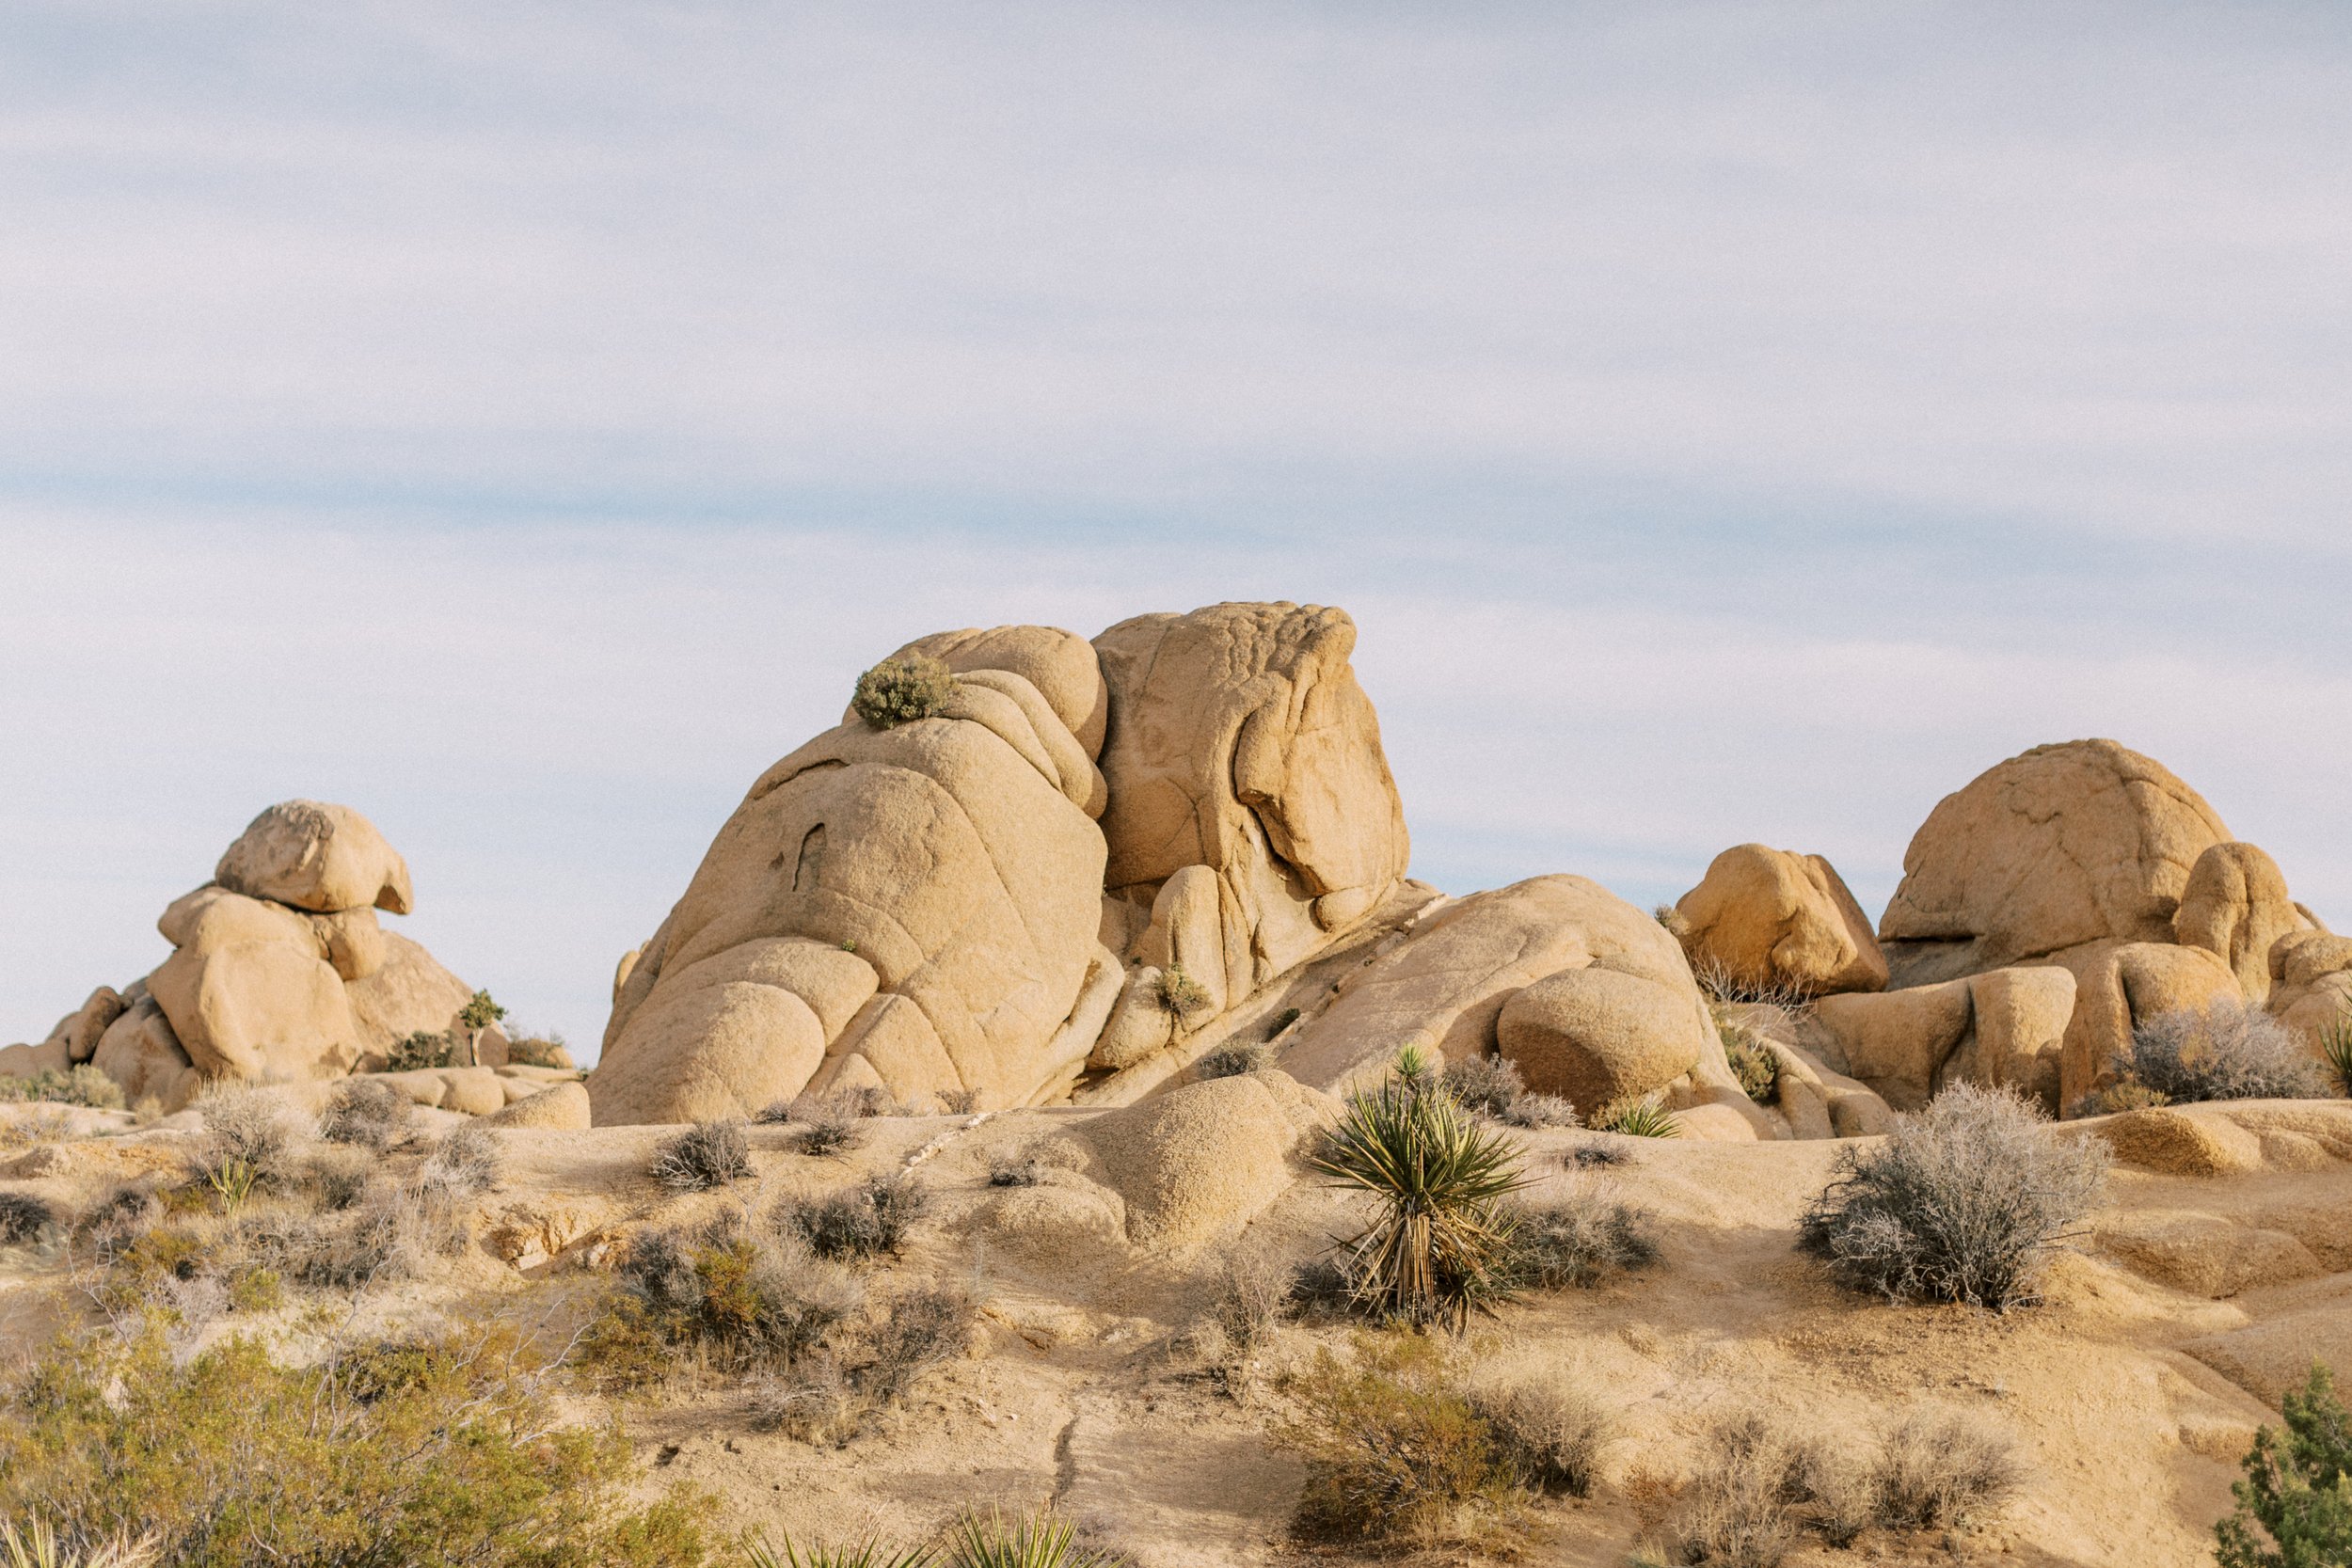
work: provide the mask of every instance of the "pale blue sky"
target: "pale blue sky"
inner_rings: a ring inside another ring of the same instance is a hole
[[[2182,771],[2323,911],[2352,921],[2347,579],[2352,579],[2352,8],[1806,5],[904,7],[17,4],[0,17],[0,1040],[36,1037],[97,982],[127,982],[163,955],[151,921],[262,803],[304,793],[359,805],[411,858],[420,910],[404,927],[527,1019],[593,1042],[612,959],[659,922],[718,823],[760,768],[834,718],[856,669],[922,629],[1038,618],[1089,632],[1136,610],[1272,595],[1347,605],[1415,832],[1417,872],[1454,891],[1574,869],[1645,902],[1681,892],[1719,847],[1750,837],[1830,854],[1875,909],[1925,811],[1983,767],[2036,741],[2111,734]]]

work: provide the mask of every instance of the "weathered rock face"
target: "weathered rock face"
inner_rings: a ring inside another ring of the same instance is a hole
[[[937,715],[878,731],[857,721],[827,732],[769,769],[719,833],[685,895],[626,974],[590,1090],[598,1124],[676,1120],[751,1112],[804,1089],[878,1084],[906,1101],[965,1088],[999,1107],[1055,1093],[1080,1070],[1094,1036],[1068,1026],[1087,997],[1119,985],[1118,964],[1098,943],[1104,841],[1089,812],[1103,793],[1087,750],[1042,691],[1025,675],[988,667],[957,673],[950,701]],[[1071,671],[1070,634],[1014,628],[952,635],[959,655],[991,646],[1045,653],[1066,710],[1089,714],[1098,705]]]
[[[2326,1032],[2352,1012],[2352,940],[2319,929],[2293,932],[2275,941],[2266,962],[2269,980],[2267,1009],[2304,1039],[2316,1053]]]
[[[272,1081],[334,1075],[350,1069],[360,1053],[342,977],[329,960],[327,939],[301,911],[210,885],[175,901],[157,924],[176,950],[149,978],[150,989],[197,1068],[207,1076]]]
[[[299,800],[276,804],[259,815],[224,854],[215,870],[215,881],[230,892],[322,913],[373,908],[402,915],[410,911],[412,894],[406,864],[365,816],[346,806]]]
[[[1684,895],[1676,906],[1690,926],[1682,942],[1695,969],[1718,968],[1728,982],[1756,992],[1792,992],[1802,996],[1884,990],[1889,969],[1865,914],[1834,867],[1825,859],[1748,843],[1716,856],[1699,885]]]
[[[2075,1003],[2074,978],[2062,967],[2009,968],[1953,981],[1887,992],[1823,997],[1812,1007],[1812,1030],[1803,1037],[1827,1064],[1867,1085],[1897,1110],[1917,1110],[1952,1080],[2015,1087],[2055,1115],[2059,1103],[2063,1044]]]
[[[1184,945],[1186,973],[1226,997],[1239,997],[1312,955],[1378,905],[1403,878],[1410,850],[1401,803],[1381,746],[1377,720],[1350,666],[1356,626],[1342,610],[1284,604],[1224,604],[1184,614],[1151,614],[1115,625],[1096,639],[1111,715],[1102,757],[1110,800],[1102,820],[1107,853],[1105,887],[1114,895],[1153,906],[1153,925]],[[1177,879],[1188,867],[1206,867],[1215,884]],[[1184,906],[1161,910],[1162,897]]]
[[[435,959],[423,946],[395,932],[382,932],[382,961],[371,972],[347,980],[344,989],[363,1069],[377,1068],[401,1041],[416,1033],[447,1033],[472,995],[471,988]]]
[[[109,1026],[94,1050],[92,1063],[122,1088],[127,1102],[134,1105],[152,1097],[167,1113],[179,1110],[193,1098],[202,1080],[160,1006],[142,983],[133,987],[127,1008]]]
[[[1127,1239],[1140,1246],[1171,1247],[1197,1243],[1239,1227],[1283,1193],[1299,1175],[1293,1163],[1302,1136],[1336,1117],[1337,1102],[1279,1072],[1262,1072],[1193,1085],[1104,1117],[1088,1129],[1087,1139],[1108,1176],[1107,1183],[1123,1197]]]
[[[1997,766],[1937,805],[1909,845],[1903,879],[1881,920],[1879,933],[1895,987],[1929,984],[2043,958],[2096,942],[2171,942],[2174,918],[2199,857],[2232,836],[2208,803],[2159,764],[2109,740],[2088,740],[2036,748]]]
[[[2173,938],[2181,945],[2203,948],[2216,954],[2232,969],[2247,1000],[2259,1005],[2268,997],[2271,981],[2268,957],[2278,940],[2311,925],[2293,900],[2283,875],[2270,856],[2251,844],[2230,842],[2211,846],[2196,861],[2173,921]]]
[[[2076,984],[2074,1011],[2066,1032],[2061,1063],[2060,1106],[2069,1112],[2081,1099],[2120,1077],[2119,1059],[2127,1055],[2135,1027],[2163,1014],[2182,1010],[2204,1011],[2218,1000],[2242,1001],[2235,976],[2221,958],[2205,949],[2161,942],[2102,942],[2059,953],[2050,960],[2073,974]]]

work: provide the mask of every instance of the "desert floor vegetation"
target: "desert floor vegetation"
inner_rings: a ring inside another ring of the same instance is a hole
[[[2130,1053],[2115,1064],[2122,1080],[2173,1103],[2246,1099],[2318,1099],[2336,1092],[2322,1061],[2314,1059],[2297,1037],[2276,1018],[2237,1002],[2222,1000],[2201,1010],[2178,1009],[2145,1021],[2132,1034]]]
[[[2015,1093],[1962,1084],[1948,1087],[1917,1115],[1904,1118],[1883,1143],[1839,1152],[1832,1181],[1804,1213],[1799,1242],[1847,1283],[1898,1301],[1949,1301],[2001,1310],[2035,1301],[2037,1282],[2052,1251],[2072,1236],[2100,1194],[2109,1162],[2104,1143],[2054,1137],[2042,1112]]]
[[[120,1086],[105,1073],[84,1062],[64,1070],[50,1068],[24,1077],[0,1077],[0,1102],[48,1102],[94,1109],[122,1110],[126,1101]]]
[[[750,1177],[755,1173],[744,1122],[739,1119],[721,1119],[699,1123],[660,1144],[649,1166],[649,1174],[661,1185],[676,1192],[710,1191]]]

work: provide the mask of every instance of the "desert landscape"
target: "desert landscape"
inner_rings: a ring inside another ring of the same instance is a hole
[[[1423,883],[1345,610],[1247,601],[1128,618],[1090,638],[1041,625],[937,632],[883,654],[857,682],[841,721],[767,768],[613,973],[610,1019],[595,1052],[510,1028],[495,975],[458,975],[389,925],[435,894],[354,801],[272,803],[156,921],[172,953],[149,974],[63,977],[56,1029],[0,1052],[0,1512],[20,1561],[173,1564],[1519,1561],[1585,1564],[2330,1564],[2352,1549],[2352,1453],[2328,1374],[2352,1370],[2352,946],[2187,782],[2115,739],[2057,740],[1959,778],[1912,835],[1899,888],[1873,921],[1830,862],[1799,847],[1731,846],[1655,910],[1558,866],[1458,897]]]

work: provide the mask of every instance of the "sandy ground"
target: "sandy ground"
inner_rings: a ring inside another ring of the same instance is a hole
[[[2201,1177],[2122,1164],[2089,1231],[2051,1271],[2044,1305],[2009,1314],[1884,1305],[1836,1288],[1793,1247],[1797,1216],[1824,1183],[1839,1145],[1627,1141],[1632,1159],[1601,1178],[1658,1216],[1664,1255],[1656,1268],[1599,1288],[1534,1296],[1474,1328],[1464,1353],[1480,1378],[1542,1370],[1578,1379],[1618,1411],[1619,1431],[1592,1499],[1542,1504],[1528,1522],[1524,1561],[1617,1565],[1645,1531],[1641,1501],[1697,1463],[1696,1435],[1720,1414],[1757,1406],[1796,1426],[1859,1439],[1917,1403],[1956,1406],[1995,1417],[2023,1443],[2033,1480],[2001,1520],[1963,1535],[1800,1549],[1791,1562],[1937,1562],[2164,1567],[2210,1561],[2211,1532],[2254,1430],[2316,1354],[2352,1369],[2352,1104],[2196,1108],[2248,1149],[2231,1174]],[[934,1202],[907,1255],[878,1272],[879,1286],[953,1275],[984,1299],[982,1343],[878,1432],[834,1449],[751,1430],[744,1389],[712,1385],[630,1402],[627,1416],[656,1484],[683,1481],[717,1497],[725,1525],[810,1536],[926,1535],[967,1505],[1059,1503],[1152,1568],[1295,1560],[1285,1530],[1303,1471],[1264,1434],[1279,1398],[1267,1380],[1234,1396],[1187,1351],[1220,1249],[1239,1243],[1304,1257],[1350,1226],[1346,1201],[1303,1178],[1247,1227],[1184,1253],[1146,1254],[1080,1229],[1008,1244],[987,1162],[1099,1113],[1067,1110],[877,1121],[865,1148],[839,1159],[801,1156],[784,1129],[754,1130],[758,1178],[724,1197],[673,1197],[643,1175],[660,1129],[503,1132],[507,1175],[483,1209],[479,1247],[443,1277],[371,1302],[367,1317],[386,1327],[476,1311],[572,1311],[599,1287],[598,1266],[633,1227],[839,1185],[915,1157]],[[170,1162],[176,1134],[107,1126],[103,1136],[0,1156],[0,1182],[73,1204],[122,1176]],[[61,1321],[54,1259],[0,1254],[0,1337],[22,1347]],[[1560,1154],[1584,1133],[1515,1133],[1548,1186],[1576,1181]],[[1332,1324],[1287,1329],[1269,1364],[1348,1342],[1349,1329]]]

